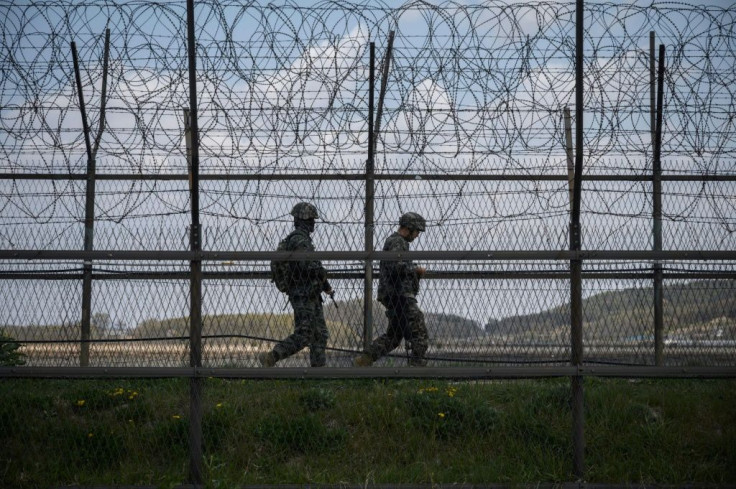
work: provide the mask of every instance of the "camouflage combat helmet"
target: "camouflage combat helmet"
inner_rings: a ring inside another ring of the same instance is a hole
[[[407,212],[400,217],[399,221],[399,225],[413,231],[419,231],[424,232],[426,227],[426,223],[424,218],[420,215],[416,213],[412,212]]]
[[[318,219],[319,217],[317,209],[314,205],[306,202],[298,202],[293,208],[290,213],[293,216],[298,219],[306,220],[313,219]]]

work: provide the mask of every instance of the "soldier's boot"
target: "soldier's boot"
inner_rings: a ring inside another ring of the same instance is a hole
[[[363,353],[354,358],[353,362],[353,366],[358,367],[365,367],[372,366],[373,360],[371,356],[365,353]]]
[[[424,347],[421,342],[414,342],[405,340],[405,346],[407,351],[408,363],[409,367],[425,367],[427,364],[427,360],[423,357],[427,349],[425,344]]]
[[[263,367],[274,367],[277,361],[275,354],[271,351],[269,352],[263,352],[258,355],[258,359],[260,363]]]

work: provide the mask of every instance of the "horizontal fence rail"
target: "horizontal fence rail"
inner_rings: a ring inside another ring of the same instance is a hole
[[[430,180],[451,181],[455,180],[522,181],[568,181],[568,175],[540,174],[456,174],[449,173],[435,174],[404,173],[385,174],[373,174],[374,180]],[[267,180],[343,180],[363,181],[367,178],[364,173],[346,174],[334,174],[330,173],[316,174],[245,174],[230,173],[226,174],[199,174],[199,180],[228,181]],[[172,181],[189,179],[188,174],[112,174],[99,173],[94,177],[98,180],[107,180],[116,181],[123,180],[142,181],[151,180]],[[40,173],[0,173],[0,180],[86,180],[88,174]],[[707,175],[664,174],[657,177],[663,181],[688,181],[699,182],[722,181],[728,182],[736,181],[736,175],[713,174]],[[581,181],[651,181],[655,178],[651,175],[602,174],[582,175]]]
[[[308,259],[323,260],[379,260],[396,261],[416,259],[421,260],[470,261],[510,260],[612,260],[635,261],[660,260],[736,260],[736,251],[718,250],[665,250],[659,251],[637,250],[612,250],[506,251],[502,250],[482,251],[412,251],[402,252],[380,251],[297,251],[292,252],[276,251],[230,251],[226,252],[206,251],[197,252],[187,251],[161,251],[157,252],[143,251],[99,250],[94,251],[54,250],[0,250],[0,259],[35,260],[67,260],[71,259],[104,260],[152,260],[169,261],[198,259],[204,261],[253,261],[280,260],[295,261]]]

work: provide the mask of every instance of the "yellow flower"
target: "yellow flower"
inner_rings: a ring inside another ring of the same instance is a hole
[[[76,406],[80,407],[84,406],[85,402],[85,400],[77,400],[76,405]]]
[[[95,435],[92,433],[88,433],[87,437],[90,438],[91,438]]]
[[[438,412],[438,416],[441,418],[444,418],[445,417],[445,413],[440,412],[439,414]]]
[[[216,406],[216,408],[221,408],[223,407],[223,403],[217,403]]]
[[[172,418],[175,419],[181,419],[181,416],[177,414],[178,415],[173,415]]]

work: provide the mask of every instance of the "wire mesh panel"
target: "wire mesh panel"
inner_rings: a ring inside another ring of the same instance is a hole
[[[2,328],[7,335],[25,344],[22,351],[25,356],[25,364],[31,366],[79,366],[81,344],[88,344],[90,366],[180,366],[188,364],[188,283],[162,280],[97,280],[93,289],[90,338],[85,342],[81,341],[81,283],[77,280],[70,280],[57,276],[51,279],[32,280],[14,279],[1,281],[7,301],[2,304],[7,310]],[[176,328],[177,316],[185,328]]]
[[[83,182],[68,180],[53,181],[37,180],[10,180],[2,179],[0,183],[2,205],[2,248],[7,249],[83,249],[83,227],[82,223],[84,214],[85,186]]]
[[[189,237],[188,233],[190,204],[189,186],[184,181],[130,180],[102,180],[95,183],[95,221],[94,226],[95,248],[100,249],[137,250],[185,250],[189,248]]]
[[[667,182],[664,187],[663,206],[663,244],[669,249],[700,249],[717,250],[734,249],[734,212],[736,185],[733,181],[727,182],[711,181],[707,182]]]
[[[72,366],[79,365],[81,332],[80,321],[81,299],[81,284],[79,280],[60,280],[0,280],[3,300],[1,306],[3,318],[2,333],[24,344],[22,351],[26,362],[33,365],[64,366]]]
[[[95,282],[92,319],[98,333],[92,336],[94,341],[90,348],[90,364],[100,366],[155,366],[168,367],[189,365],[189,283],[184,280],[102,280]]]
[[[734,333],[734,292],[735,280],[720,280],[667,281],[664,291],[665,317],[672,318],[666,323],[665,334],[665,354],[679,365],[719,365],[732,363],[736,347],[736,337]]]
[[[418,299],[424,314],[429,342],[426,358],[432,366],[473,365],[510,365],[548,363],[564,363],[569,361],[568,288],[561,280],[549,281],[546,290],[539,290],[537,281],[481,280],[436,278],[426,280]],[[239,281],[205,281],[205,311],[211,310],[219,312],[205,315],[203,327],[205,366],[254,366],[255,355],[270,349],[293,332],[299,319],[288,296],[279,292],[272,283],[265,280]],[[327,366],[351,366],[354,356],[361,352],[364,343],[385,334],[389,323],[386,307],[377,301],[373,303],[372,337],[366,338],[364,328],[363,280],[330,279],[336,294],[334,300],[323,294],[323,314],[329,337],[326,344]],[[389,354],[376,365],[406,366],[408,342]],[[309,346],[303,349],[278,364],[285,366],[309,366]],[[536,315],[518,315],[516,311],[529,311],[531,306],[540,312]],[[444,270],[457,269],[457,265],[445,264]],[[543,323],[549,330],[541,331]],[[475,265],[476,272],[484,267]]]

